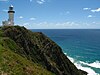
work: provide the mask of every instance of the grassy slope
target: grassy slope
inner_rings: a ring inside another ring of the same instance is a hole
[[[52,73],[50,73],[53,72],[57,75],[87,75],[87,73],[77,69],[73,63],[64,55],[61,48],[55,43],[43,34],[40,32],[38,32],[34,33],[30,31],[23,27],[15,26],[11,26],[9,27],[2,27],[2,29],[0,31],[0,73],[4,73],[4,75],[36,75],[52,75]],[[45,67],[46,69],[42,68]],[[50,70],[48,71],[46,70]]]
[[[15,48],[19,48],[18,47],[14,41],[8,38],[4,37],[2,37],[3,32],[0,30],[0,75],[3,75],[1,74],[6,75],[53,75],[53,74],[45,69],[40,65],[36,63],[34,63],[30,61],[25,58],[24,58],[11,50],[14,50]]]

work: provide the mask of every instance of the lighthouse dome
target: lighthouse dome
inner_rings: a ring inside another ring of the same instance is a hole
[[[10,5],[10,7],[13,7],[13,5]]]

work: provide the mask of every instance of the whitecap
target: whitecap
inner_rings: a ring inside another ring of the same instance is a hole
[[[76,62],[75,61],[74,58],[67,56],[72,63]]]
[[[100,61],[98,61],[88,64],[89,66],[97,68],[100,68]]]
[[[81,64],[75,63],[75,65],[77,68],[87,72],[88,74],[89,75],[100,75],[95,72],[95,71],[88,67],[83,67]]]
[[[89,64],[82,61],[77,61],[73,58],[69,56],[67,56],[72,63],[74,63],[74,64],[77,68],[87,72],[88,74],[89,75],[100,75],[100,74],[97,74],[92,68],[88,67],[83,67],[82,64],[86,65],[90,65]]]
[[[92,63],[87,63],[80,61],[80,63],[88,66],[96,68],[100,68],[100,61],[96,61]]]
[[[67,55],[67,53],[63,53],[66,55]]]

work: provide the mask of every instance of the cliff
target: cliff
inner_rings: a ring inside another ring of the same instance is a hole
[[[52,74],[59,75],[87,75],[87,73],[83,71],[77,69],[73,63],[67,58],[62,51],[62,50],[56,43],[51,40],[46,36],[43,33],[39,32],[32,32],[23,27],[15,26],[11,26],[7,27],[1,27],[0,30],[0,54],[1,52],[0,60],[2,63],[0,62],[0,73],[4,72],[5,73],[15,73],[17,75],[18,75],[17,73],[21,73],[21,75],[37,75],[36,73],[40,73],[38,75],[54,75]],[[8,63],[10,64],[7,64]]]

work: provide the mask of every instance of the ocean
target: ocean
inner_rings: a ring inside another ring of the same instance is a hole
[[[33,32],[42,32],[58,44],[62,49],[65,55],[67,55],[67,56],[71,61],[72,62],[76,65],[77,68],[85,71],[88,72],[88,75],[100,75],[100,29],[32,29]]]

